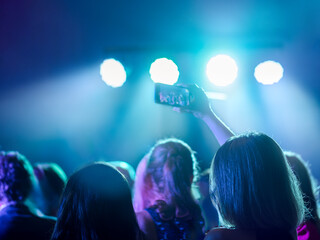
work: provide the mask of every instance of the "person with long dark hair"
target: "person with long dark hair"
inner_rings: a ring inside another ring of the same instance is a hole
[[[286,160],[282,150],[274,140],[266,135],[261,133],[250,133],[242,135],[236,136],[230,139],[219,148],[212,162],[210,183],[211,198],[219,212],[222,228],[217,228],[210,231],[205,240],[222,239],[248,239],[246,240],[275,239],[283,240],[286,239],[296,239],[296,227],[302,222],[304,215],[304,206],[302,196],[296,179]]]
[[[156,144],[141,162],[137,170],[135,186],[135,192],[134,203],[137,214],[138,221],[142,231],[146,234],[147,239],[158,240],[165,239],[172,240],[179,239],[202,240],[204,236],[202,231],[204,224],[200,208],[196,203],[191,192],[191,186],[196,175],[197,163],[193,152],[187,144],[180,140],[171,138],[159,141]]]
[[[291,167],[299,182],[300,188],[303,194],[303,198],[305,205],[307,208],[307,212],[304,219],[303,223],[298,226],[297,230],[298,236],[298,240],[320,240],[320,220],[318,212],[317,196],[318,192],[316,180],[314,178],[311,173],[311,171],[307,164],[300,155],[292,152],[285,152],[285,155]]]
[[[52,236],[52,240],[65,240],[69,239],[80,240],[101,240],[99,239],[114,240],[122,239],[131,240],[139,240],[143,238],[137,222],[135,213],[133,208],[130,189],[128,183],[122,174],[112,166],[106,163],[99,162],[92,164],[81,169],[73,174],[68,181],[62,197],[60,208],[58,212],[57,222]]]
[[[303,220],[305,209],[301,192],[297,180],[289,166],[281,148],[273,139],[262,133],[251,133],[235,136],[229,129],[216,115],[211,108],[208,99],[203,90],[193,85],[190,90],[194,97],[195,101],[189,110],[177,109],[191,113],[205,122],[217,139],[221,146],[216,153],[211,165],[210,176],[210,191],[211,199],[219,212],[220,227],[212,229],[207,235],[205,239],[210,240],[222,239],[224,240],[235,239],[240,240],[285,239],[292,240],[296,239],[296,228]]]

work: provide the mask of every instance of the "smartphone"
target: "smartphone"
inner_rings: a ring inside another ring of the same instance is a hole
[[[190,99],[190,92],[187,88],[180,86],[170,85],[158,83],[156,83],[155,86],[155,101],[156,103],[178,107],[185,107],[187,108],[190,104],[191,103]]]

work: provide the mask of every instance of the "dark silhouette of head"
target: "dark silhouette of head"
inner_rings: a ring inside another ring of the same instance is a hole
[[[131,193],[127,182],[121,173],[109,164],[105,163],[95,163],[81,169],[73,174],[68,181],[63,194],[55,228],[52,239],[89,239],[93,240],[98,239],[130,239],[135,240],[141,234],[136,219],[131,200]]]
[[[0,200],[2,203],[19,202],[23,202],[28,198],[32,191],[34,178],[32,166],[29,162],[24,156],[17,152],[1,152],[0,155]]]
[[[41,192],[40,196],[37,200],[37,207],[46,215],[52,216],[56,216],[59,206],[60,198],[62,194],[65,187],[67,181],[67,177],[65,173],[60,166],[55,163],[38,163],[33,167],[34,173],[38,180]]]
[[[227,226],[231,226],[242,229],[277,229],[287,231],[291,231],[295,229],[303,219],[304,211],[302,196],[298,186],[297,181],[289,166],[279,145],[271,138],[264,134],[258,133],[248,133],[248,134],[237,136],[230,139],[220,147],[215,156],[211,168],[211,182],[210,187],[212,199],[218,210],[222,221]]]
[[[300,188],[303,194],[304,203],[308,210],[306,216],[305,215],[305,220],[310,220],[319,221],[319,216],[317,210],[317,203],[316,199],[317,191],[316,182],[312,175],[310,170],[307,164],[302,158],[301,156],[295,153],[291,152],[285,152],[285,155],[290,165],[300,184]]]

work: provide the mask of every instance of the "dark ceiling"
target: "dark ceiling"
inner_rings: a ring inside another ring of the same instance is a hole
[[[39,81],[47,76],[76,67],[98,61],[109,55],[124,54],[129,62],[139,54],[146,54],[164,52],[171,54],[180,53],[195,54],[200,51],[224,48],[235,48],[253,52],[261,50],[295,51],[296,65],[303,69],[301,75],[307,72],[307,76],[302,80],[318,86],[315,82],[318,76],[320,45],[320,22],[319,18],[320,6],[319,1],[289,0],[278,1],[272,0],[257,1],[251,0],[242,1],[232,0],[219,1],[215,0],[197,1],[127,1],[122,0],[114,1],[77,1],[73,0],[65,1],[52,1],[32,0],[28,1],[2,0],[0,10],[0,73],[2,84],[13,86],[35,80]]]

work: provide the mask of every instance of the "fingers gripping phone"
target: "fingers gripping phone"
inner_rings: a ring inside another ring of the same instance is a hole
[[[192,102],[191,99],[192,96],[189,89],[185,87],[180,86],[163,84],[159,83],[155,83],[155,101],[156,103],[178,107],[188,108]]]

